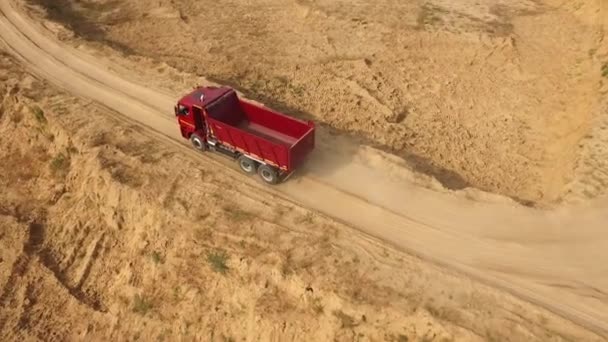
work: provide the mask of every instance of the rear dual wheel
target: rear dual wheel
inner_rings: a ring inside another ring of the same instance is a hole
[[[272,184],[277,184],[279,179],[277,170],[274,168],[268,165],[261,165],[258,169],[258,173],[261,179],[267,183]]]
[[[247,174],[253,174],[257,172],[261,179],[265,182],[271,184],[277,184],[279,180],[278,172],[274,167],[264,164],[260,164],[256,161],[255,161],[244,155],[241,155],[237,161],[241,170]]]
[[[256,172],[257,162],[243,155],[238,158],[238,162],[239,166],[244,173],[249,174],[253,174]]]

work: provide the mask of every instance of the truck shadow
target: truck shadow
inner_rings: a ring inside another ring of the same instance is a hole
[[[209,79],[215,83],[229,85],[248,98],[262,103],[271,108],[303,120],[315,120],[317,127],[316,142],[316,148],[311,154],[303,167],[295,172],[291,179],[296,179],[300,177],[315,174],[334,175],[340,172],[346,166],[352,163],[357,154],[363,146],[371,147],[398,157],[405,162],[413,171],[431,176],[441,183],[443,187],[452,190],[460,190],[471,186],[463,177],[456,172],[435,165],[427,158],[405,151],[399,151],[356,134],[331,127],[327,124],[318,121],[318,118],[307,112],[293,107],[252,90],[240,88],[238,84],[229,80]]]

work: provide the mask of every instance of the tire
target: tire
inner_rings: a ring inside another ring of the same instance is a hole
[[[265,182],[269,184],[277,184],[279,180],[278,174],[275,168],[272,167],[267,165],[261,165],[258,169],[258,173],[261,179]]]
[[[190,138],[190,140],[193,146],[196,150],[202,151],[206,151],[207,149],[205,141],[196,133],[193,133]]]
[[[244,173],[248,174],[252,174],[256,173],[257,163],[257,162],[251,159],[244,155],[242,155],[237,159],[240,168]]]

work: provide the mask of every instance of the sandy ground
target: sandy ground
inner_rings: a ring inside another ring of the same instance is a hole
[[[587,198],[606,193],[606,168],[603,164],[601,178],[584,171],[575,173],[583,139],[590,129],[592,116],[599,111],[599,88],[601,64],[607,53],[600,46],[603,35],[595,25],[601,3],[597,1],[580,4],[558,1],[517,0],[401,1],[391,0],[350,2],[330,0],[279,0],[218,2],[193,0],[157,1],[151,6],[148,1],[107,1],[31,0],[32,3],[55,4],[49,12],[50,18],[64,22],[85,38],[103,42],[127,53],[148,56],[182,70],[235,86],[251,97],[278,108],[325,123],[337,130],[356,135],[364,142],[393,152],[407,160],[416,170],[432,175],[449,189],[460,189],[469,186],[509,196],[523,203],[544,205],[556,203],[572,192]],[[595,170],[603,157],[591,152],[589,162]],[[569,186],[573,181],[586,184],[585,191]]]
[[[497,280],[502,287],[534,301],[597,331],[605,331],[606,311],[605,291],[608,287],[605,266],[596,262],[605,258],[606,234],[602,231],[606,221],[604,211],[605,203],[599,201],[596,205],[553,212],[539,212],[519,207],[505,199],[476,191],[447,192],[441,175],[432,172],[439,180],[411,171],[420,169],[421,158],[404,160],[364,146],[358,146],[349,139],[336,135],[336,130],[320,130],[320,150],[301,176],[278,190],[261,190],[259,186],[236,175],[226,184],[245,183],[239,187],[261,191],[254,201],[271,207],[275,200],[280,199],[295,206],[287,197],[327,213],[395,245],[468,272],[486,280]],[[75,94],[94,100],[120,113],[171,137],[177,133],[170,112],[175,97],[193,83],[205,81],[185,71],[180,73],[157,61],[133,56],[125,58],[98,44],[81,45],[79,50],[70,51],[64,46],[50,44],[37,35],[34,30],[47,30],[71,44],[82,43],[72,33],[56,23],[41,22],[45,27],[30,27],[12,13],[6,12],[8,21],[0,19],[2,38],[7,40],[12,52],[20,54],[30,70]],[[587,122],[591,129],[582,129],[585,139],[573,138],[576,143],[564,145],[554,152],[564,157],[572,151],[572,169],[558,168],[553,164],[546,169],[554,173],[573,174],[576,180],[566,187],[575,198],[589,198],[603,193],[602,155],[603,147],[602,113],[594,98],[588,111],[575,118]],[[45,234],[35,233],[44,230],[38,222],[29,220],[36,226],[24,246],[25,258],[17,258],[17,271],[29,264],[30,256],[41,256],[49,269],[54,269],[59,279],[64,279],[57,262],[42,248]],[[132,178],[141,189],[152,180],[141,176],[140,165],[109,161],[102,156],[101,163],[106,165],[117,179],[129,183]],[[582,14],[563,7],[556,12],[585,30],[592,22],[581,20]],[[180,172],[186,177],[192,176],[186,171],[212,161],[205,158],[204,162],[197,160],[192,166],[164,174],[162,189],[168,191],[169,186],[165,179]],[[148,210],[134,227],[141,229],[141,222],[152,225],[158,208],[154,207]],[[600,46],[585,63],[598,64],[603,52]],[[225,175],[216,175],[199,190],[199,196]],[[278,98],[285,87],[280,83],[264,91],[272,94],[273,89]],[[89,266],[84,266],[76,272],[76,284],[80,283]],[[162,177],[162,168],[154,165],[149,178]],[[103,311],[94,294],[91,299],[84,299],[92,307]],[[83,143],[98,139],[95,131],[80,138]],[[12,304],[13,285],[9,285],[4,300]],[[114,122],[96,123],[95,129],[117,126]],[[559,324],[569,334],[582,333],[571,326]],[[537,310],[519,303],[515,314],[528,310]],[[175,23],[190,22],[191,18],[169,17]],[[80,297],[78,286],[68,285],[73,296]],[[104,38],[112,27],[104,27],[105,31],[98,31],[98,39]],[[144,134],[131,122],[128,127],[132,133]],[[577,10],[594,14],[593,8],[583,5]],[[562,338],[578,340],[592,337],[570,337],[559,330]],[[598,81],[590,94],[600,91],[604,85]],[[180,146],[177,155],[194,156]],[[551,191],[560,192],[560,181],[550,186]],[[156,136],[169,146],[179,147],[162,136]],[[502,303],[504,296],[494,292],[496,303]],[[467,329],[477,336],[484,336],[478,328]],[[123,151],[134,137],[130,136],[119,150]],[[96,254],[99,247],[91,247],[85,254]],[[146,159],[150,152],[137,152],[137,156]],[[575,126],[562,122],[562,128],[569,130]],[[149,198],[156,199],[163,190],[157,190]],[[164,10],[155,9],[155,15],[165,16]],[[511,336],[517,340],[533,338],[529,336]],[[19,35],[24,35],[35,42],[36,46],[25,40]],[[41,23],[36,13],[30,23]],[[103,138],[99,146],[112,145]],[[94,193],[106,193],[104,189],[96,187]],[[544,340],[542,333],[533,333],[534,337]],[[468,339],[465,335],[452,335],[456,339]],[[540,128],[546,129],[554,127],[545,122]],[[429,286],[426,282],[419,293],[424,293]],[[14,36],[13,25],[22,31]],[[583,79],[598,77],[583,73]],[[74,126],[68,126],[65,132],[74,132]],[[194,218],[185,226],[198,224]],[[212,164],[207,172],[221,166]],[[140,306],[146,307],[145,301],[137,300]],[[152,257],[160,263],[161,254]],[[103,5],[88,9],[103,10]],[[312,113],[317,118],[324,120],[319,113]],[[476,316],[477,323],[487,321]],[[420,188],[421,183],[433,191]],[[48,246],[55,248],[55,243],[49,241]],[[246,190],[234,189],[240,195]],[[114,48],[127,48],[113,43]],[[482,339],[497,339],[492,336],[486,336]],[[495,141],[493,135],[486,145]],[[495,313],[488,312],[489,317],[496,317]],[[333,330],[329,329],[326,336],[331,336]],[[338,280],[330,284],[344,284]],[[82,229],[75,228],[75,232],[81,233]],[[108,330],[101,329],[104,337]],[[9,8],[2,3],[3,11]],[[89,119],[79,119],[81,124]],[[128,131],[118,131],[125,136]],[[562,135],[569,140],[572,135]],[[378,331],[388,331],[385,326]],[[78,23],[77,17],[70,22]],[[117,21],[114,26],[120,26],[121,22]],[[526,316],[525,320],[536,321]],[[502,321],[501,326],[510,326]],[[386,274],[395,275],[394,270]],[[144,271],[140,277],[150,273]],[[159,162],[170,156],[165,155]],[[131,213],[137,210],[127,209]]]
[[[0,335],[3,341],[30,340],[134,340],[292,341],[331,340],[350,341],[553,340],[558,341],[599,339],[570,323],[547,312],[385,246],[323,216],[281,199],[259,195],[252,186],[233,187],[236,179],[182,151],[180,147],[162,143],[102,107],[88,101],[76,99],[31,76],[6,55],[1,55],[0,157],[2,177],[0,185]]]

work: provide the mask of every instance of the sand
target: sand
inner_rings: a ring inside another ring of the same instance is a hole
[[[176,65],[168,58],[148,54],[147,58],[120,55],[97,42],[85,42],[60,24],[40,20],[38,10],[31,20],[3,4],[2,38],[30,71],[74,95],[57,94],[50,84],[23,76],[23,68],[6,58],[6,80],[21,80],[17,88],[6,84],[2,140],[7,175],[4,239],[9,260],[1,303],[9,314],[0,318],[3,333],[10,338],[54,333],[60,340],[83,333],[95,339],[131,335],[145,340],[155,336],[186,336],[236,340],[246,336],[253,340],[398,339],[594,339],[589,333],[541,309],[402,253],[404,250],[449,266],[552,310],[593,330],[605,331],[603,248],[601,199],[597,205],[545,213],[520,207],[510,199],[471,189],[450,191],[471,184],[536,206],[552,203],[561,196],[585,200],[602,194],[601,132],[593,123],[603,119],[596,100],[602,85],[595,69],[603,52],[598,47],[591,59],[581,62],[581,78],[568,79],[568,88],[552,89],[563,71],[568,76],[570,58],[579,58],[581,45],[562,55],[568,70],[548,66],[543,75],[556,71],[542,86],[528,81],[497,89],[541,97],[544,91],[556,95],[551,101],[540,101],[555,113],[555,103],[582,106],[547,119],[512,108],[517,122],[535,126],[519,143],[543,156],[538,165],[527,168],[502,160],[499,169],[513,167],[507,174],[523,178],[510,182],[490,166],[473,170],[470,177],[497,179],[507,184],[508,192],[468,178],[461,186],[451,186],[437,170],[441,160],[430,156],[390,155],[385,141],[399,123],[407,130],[394,133],[395,141],[407,136],[408,125],[418,122],[439,131],[426,130],[449,142],[445,120],[366,108],[363,101],[350,109],[348,100],[321,88],[309,113],[295,110],[295,115],[311,116],[329,126],[320,130],[320,150],[300,176],[273,191],[224,167],[227,164],[198,155],[180,145],[170,110],[178,93],[195,83],[209,81],[192,73],[193,64]],[[165,31],[194,19],[161,6],[142,16],[142,21],[116,22],[100,31],[98,39],[110,39],[112,30],[130,30],[132,36],[153,32],[148,16],[159,16],[173,24],[165,26]],[[497,144],[501,134],[519,134],[519,129],[488,129],[482,119],[456,114],[454,123],[470,126],[489,135],[481,141],[486,148],[494,143],[511,162],[513,147]],[[471,36],[468,32],[435,32],[427,27],[438,22],[429,13],[444,13],[435,7],[422,6],[416,30],[407,25],[396,28],[427,35],[427,42]],[[303,74],[319,80],[329,70],[348,71],[349,60],[313,62]],[[360,90],[360,80],[341,75],[329,89],[374,102]],[[547,12],[543,20],[567,21],[582,32],[593,31],[567,8]],[[334,25],[342,10],[299,2],[309,15],[332,15],[318,23]],[[247,87],[237,84],[256,99],[253,88],[281,100],[286,83]],[[187,302],[165,303],[184,283],[192,283]],[[108,44],[116,48],[131,47],[131,53],[147,54],[123,31],[123,43]],[[501,29],[479,39],[502,39],[509,25],[492,25]],[[335,101],[343,122],[322,111]],[[222,64],[203,74],[219,82]],[[35,100],[46,118],[21,103]],[[368,124],[347,122],[365,118],[379,126],[367,133]],[[496,95],[482,105],[504,109]],[[539,172],[546,181],[530,180],[531,187],[520,182]],[[539,28],[529,22],[516,25],[524,33]],[[528,51],[533,66],[547,61]],[[225,275],[222,250],[228,252],[228,282]],[[292,90],[304,101],[311,90]],[[138,17],[136,3],[123,12]],[[49,320],[49,313],[61,309],[67,313]],[[521,9],[524,19],[540,9]],[[37,47],[12,32],[20,32],[36,42]],[[466,152],[448,154],[467,162]],[[462,11],[480,10],[483,6],[463,6]],[[295,103],[269,103],[285,109]],[[87,314],[86,327],[76,318]],[[347,135],[358,134],[363,141],[354,141]],[[495,70],[479,71],[495,78]],[[432,331],[425,336],[430,316]],[[46,40],[62,39],[67,45]],[[41,320],[28,319],[35,312]]]
[[[163,143],[99,105],[73,97],[25,73],[11,57],[0,56],[2,84],[1,151],[3,177],[0,189],[1,252],[0,257],[0,334],[3,340],[176,340],[303,340],[430,340],[543,339],[549,336],[557,340],[598,338],[550,313],[386,246],[324,216],[281,199],[258,194],[255,185],[233,186],[239,179],[172,145]]]
[[[600,70],[606,54],[600,27],[581,21],[577,15],[581,11],[592,22],[599,17],[597,1],[583,6],[563,5],[557,1],[407,1],[389,0],[351,3],[340,1],[276,1],[219,3],[184,1],[158,1],[151,7],[147,1],[85,2],[62,1],[63,6],[50,11],[50,17],[70,25],[84,38],[110,43],[125,53],[147,56],[182,70],[237,87],[251,97],[279,109],[324,123],[339,131],[357,136],[364,143],[392,152],[405,159],[415,170],[431,175],[449,189],[461,189],[469,186],[508,196],[526,204],[547,205],[562,201],[572,191],[587,198],[605,194],[605,187],[583,172],[574,173],[582,145],[592,144],[584,139],[590,128],[593,115],[600,111]],[[571,190],[571,182],[589,183],[589,192]],[[602,160],[600,156],[593,155],[587,163]]]

